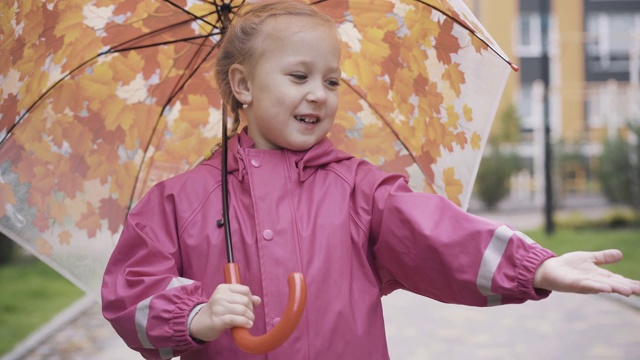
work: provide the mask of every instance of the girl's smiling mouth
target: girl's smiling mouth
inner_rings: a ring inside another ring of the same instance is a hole
[[[319,117],[315,116],[307,115],[297,115],[299,116],[294,116],[295,119],[300,122],[307,124],[314,124],[318,122],[319,122]]]

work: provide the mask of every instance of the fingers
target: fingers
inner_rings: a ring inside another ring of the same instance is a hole
[[[234,327],[251,328],[255,319],[254,314],[244,307],[237,305],[231,305],[226,307],[223,314],[217,314],[217,317],[214,309],[214,316],[216,316],[214,323],[218,323],[220,328],[226,329]]]
[[[252,328],[255,318],[253,311],[255,306],[259,305],[261,301],[259,297],[252,295],[248,287],[240,284],[221,284],[215,290],[208,301],[202,309],[196,313],[190,324],[189,332],[192,337],[205,341],[211,341],[217,339],[224,330],[230,328],[235,327]]]
[[[632,293],[633,295],[640,296],[640,281],[637,280],[633,280],[631,285]]]
[[[600,285],[595,287],[602,289],[597,292],[615,293],[627,296],[640,294],[640,281],[629,279],[617,274],[611,272],[607,270],[602,269],[602,278],[598,281]],[[622,252],[616,249],[610,249],[591,253],[594,264],[599,265],[613,264],[622,260],[623,256]]]
[[[610,264],[618,262],[623,258],[622,252],[616,249],[610,249],[608,250],[599,251],[591,253],[594,259],[594,264],[599,265]]]
[[[630,279],[603,269],[607,273],[606,280],[603,282],[608,286],[610,286],[610,291],[602,291],[604,292],[617,293],[625,296],[636,295],[640,296],[640,280],[636,280]],[[592,253],[594,257],[594,264],[599,265],[612,264],[620,261],[623,257],[623,253],[616,249],[611,249]]]
[[[253,321],[256,319],[253,313],[254,305],[260,305],[260,298],[251,294],[250,289],[246,286],[238,284],[224,284],[219,286],[213,294],[209,302],[212,311],[212,315],[216,318],[227,328],[236,326],[249,328],[253,326]]]
[[[212,297],[217,297],[225,300],[231,303],[242,305],[252,311],[253,311],[254,307],[254,298],[259,298],[259,297],[252,295],[250,290],[248,286],[237,284],[224,284],[219,286],[212,296]]]
[[[582,293],[616,293],[621,295],[628,296],[635,294],[640,294],[640,281],[632,280],[618,274],[602,269],[600,273],[587,280],[585,280],[582,287],[583,289]]]
[[[614,275],[610,278],[609,278],[607,283],[611,286],[611,292],[626,296],[630,296],[634,294],[640,295],[640,281],[634,280],[629,279],[619,275]]]
[[[534,279],[534,286],[556,291],[572,292],[589,294],[598,293],[615,293],[626,296],[634,294],[640,294],[640,281],[629,279],[598,266],[610,264],[620,261],[623,255],[619,250],[612,249],[603,251],[589,252],[570,252],[556,258],[549,259],[541,264],[536,272]]]

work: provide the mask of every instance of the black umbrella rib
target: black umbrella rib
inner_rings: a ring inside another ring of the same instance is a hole
[[[115,49],[120,47],[124,47],[127,44],[135,42],[168,30],[172,28],[184,25],[190,23],[193,19],[187,19],[155,30],[145,33],[139,36],[134,37],[128,40],[116,45],[111,47],[111,49]],[[157,45],[163,45],[161,42]]]
[[[172,6],[180,10],[194,19],[200,20],[201,21],[215,28],[217,28],[217,26],[207,20],[202,16],[199,16],[187,10],[181,6],[177,5],[177,4],[170,0],[165,0],[165,3],[167,3]],[[214,13],[213,11],[209,13],[204,15],[204,16],[208,16]]]
[[[99,57],[109,52],[107,51],[99,54],[87,60],[71,70],[66,74],[55,82],[48,88],[29,106],[7,130],[5,135],[0,141],[0,146],[5,142],[13,131],[31,111],[37,105],[57,86],[63,81],[70,77],[74,73]]]
[[[124,44],[115,45],[117,46],[110,49],[104,53],[101,53],[100,56],[109,53],[117,53],[135,50],[172,44],[176,43],[187,42],[194,40],[205,39],[218,34],[217,33],[213,33],[211,34],[199,35],[190,37],[155,43],[126,47],[119,47]],[[205,46],[203,44],[198,46]]]
[[[224,15],[221,10],[221,7],[227,5],[230,12],[233,13],[243,6],[245,1],[243,0],[239,5],[233,6],[229,4],[223,3],[223,5],[220,5],[215,2],[211,1],[203,1],[213,6],[215,10],[203,15],[197,15],[189,11],[170,0],[165,0],[165,2],[192,17],[193,19],[202,21],[212,27],[221,30],[223,25],[223,19],[222,21]],[[218,16],[218,23],[214,24],[204,18],[214,13]]]
[[[428,3],[422,0],[414,0],[414,1],[426,6],[430,7],[439,12],[451,20],[471,33],[478,39],[482,42],[497,55],[513,68],[517,69],[516,65],[507,58],[501,54],[495,49],[483,38],[472,28],[467,24],[458,20],[454,17],[449,15],[446,11],[438,7]],[[310,3],[311,5],[315,5],[329,1],[330,0],[317,0]]]
[[[229,20],[228,15],[231,14],[236,14],[239,9],[244,5],[245,1],[246,0],[242,0],[238,5],[232,7],[231,3],[224,3],[221,7],[214,1],[204,1],[216,7],[216,13],[221,23],[221,29],[225,28],[225,20]]]
[[[209,50],[200,63],[196,65],[194,69],[185,77],[185,73],[182,74],[179,79],[171,94],[168,98],[163,107],[161,114],[171,101],[182,91],[184,87],[187,83],[197,72],[200,68],[207,60],[211,54],[217,47],[218,43],[214,44],[214,46],[210,47]],[[203,48],[205,48],[204,43],[206,40],[205,38],[198,48],[197,53],[190,59],[189,63],[186,68],[189,69],[196,60],[198,55],[201,53]]]
[[[123,42],[112,47],[111,46],[111,50],[116,51],[120,51],[120,47],[125,49],[121,50],[124,51],[138,49],[148,47],[158,46],[165,45],[178,42],[184,42],[192,40],[197,39],[208,37],[219,33],[213,33],[186,38],[178,39],[150,44],[137,46],[137,47],[132,46],[124,48],[128,44],[133,43],[158,34],[159,33],[170,30],[172,28],[181,26],[192,22],[194,19],[187,19],[146,33]]]
[[[165,102],[162,109],[161,114],[163,113],[166,108],[172,101],[184,88],[188,82],[197,72],[200,68],[207,60],[214,50],[218,48],[219,42],[208,48],[209,50],[200,63],[196,65],[190,73],[185,77],[186,72],[181,75],[176,84],[171,94]],[[205,45],[207,38],[219,34],[213,30],[214,29],[222,30],[214,27],[209,34],[199,36],[191,39],[200,39],[202,40],[198,45],[196,52],[189,61],[189,62],[185,68],[187,69],[191,69],[193,64],[206,46]]]
[[[165,102],[156,123],[156,128],[162,113],[173,100],[184,88],[191,78],[197,73],[200,68],[207,60],[210,57],[214,50],[218,48],[219,42],[212,46],[199,64],[184,78],[185,73],[181,76],[170,95]],[[211,32],[211,33],[183,40],[187,40],[204,39],[200,43],[196,54],[192,58],[186,68],[192,68],[192,63],[199,57],[196,55],[200,54],[205,46],[206,38],[220,34],[214,31]],[[178,6],[169,0],[166,0],[166,2],[185,11],[185,13],[197,19],[201,19],[202,18]],[[220,12],[220,8],[217,4],[213,4],[220,19],[222,19],[223,14]],[[244,4],[244,0],[240,5],[234,7],[230,6],[230,10],[236,9],[240,7]],[[208,24],[212,25],[212,28],[222,31],[223,30],[207,22]],[[212,15],[215,12],[210,12],[204,16]],[[176,42],[180,40],[175,40],[167,43]],[[148,150],[148,146],[145,152]]]
[[[16,126],[21,123],[25,116],[29,114],[47,95],[63,81],[67,79],[79,70],[83,68],[88,64],[94,61],[100,57],[106,55],[113,53],[117,53],[135,50],[145,48],[175,43],[201,39],[205,39],[218,34],[216,33],[212,33],[210,34],[202,35],[193,37],[157,43],[123,48],[118,48],[123,44],[116,45],[116,47],[103,51],[83,62],[71,70],[61,78],[54,83],[41,94],[18,118],[7,130],[6,134],[0,141],[0,146],[4,143]],[[204,40],[200,45],[200,47],[204,47]],[[215,44],[210,51],[211,52],[216,48]]]
[[[422,0],[414,0],[414,1],[426,6],[428,6],[439,12],[450,19],[455,23],[461,26],[482,42],[497,55],[501,58],[514,69],[517,71],[517,66],[507,58],[501,54],[495,49],[483,38],[472,28],[467,24],[458,20],[454,17],[447,14],[447,12],[440,8]],[[310,3],[311,5],[315,5],[329,1],[330,0],[317,0]]]
[[[514,69],[517,71],[517,66],[507,58],[501,54],[495,49],[483,38],[472,28],[466,23],[458,20],[454,17],[449,15],[446,11],[438,7],[428,3],[422,0],[413,0],[419,3],[430,7],[439,12],[454,22],[468,31],[474,36],[482,42],[497,55],[501,58]]]
[[[402,139],[395,129],[391,125],[384,115],[378,110],[376,106],[372,103],[359,91],[352,86],[347,80],[341,79],[341,82],[351,89],[355,94],[367,104],[382,121],[384,124],[393,134],[407,151],[409,155],[414,162],[419,168],[423,174],[427,174],[418,161],[415,155]],[[433,182],[434,179],[428,179]]]
[[[188,75],[185,80],[184,73],[180,78],[169,96],[163,105],[162,109],[159,113],[158,117],[152,131],[150,139],[154,139],[154,135],[158,129],[162,115],[167,107],[173,100],[184,88],[188,82],[198,71],[211,55],[214,50],[217,49],[219,43],[217,43],[211,47],[203,58]],[[133,199],[137,188],[142,168],[145,162],[150,144],[150,141],[146,146],[143,152],[143,157],[140,163],[132,189],[130,198]],[[199,53],[205,48],[204,43],[207,39],[204,39],[214,34],[210,34],[206,36],[202,36],[203,40],[199,47],[197,52]],[[193,62],[198,57],[194,55],[188,65],[187,69],[192,67]],[[131,209],[131,203],[127,212]]]

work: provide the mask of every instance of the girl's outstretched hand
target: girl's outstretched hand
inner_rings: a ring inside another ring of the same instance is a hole
[[[261,299],[257,296],[252,295],[248,286],[237,284],[220,284],[213,293],[209,300],[192,319],[189,329],[189,333],[191,337],[204,341],[211,341],[217,339],[224,330],[234,327],[252,328],[255,317],[253,311],[254,307],[261,303]]]
[[[629,279],[602,268],[597,265],[616,263],[621,260],[623,255],[619,250],[606,250],[594,252],[572,252],[544,261],[537,270],[534,279],[533,287],[555,291],[587,294],[602,293],[617,293],[625,296],[640,295],[640,281]]]

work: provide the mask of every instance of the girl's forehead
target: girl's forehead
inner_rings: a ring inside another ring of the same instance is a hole
[[[322,31],[333,30],[337,33],[336,25],[313,17],[307,16],[283,15],[285,16],[275,16],[265,20],[262,25],[262,34],[276,36],[290,36],[297,33],[305,31],[322,30]]]
[[[312,36],[317,35],[313,42],[328,41],[335,41],[339,49],[340,45],[340,39],[335,25],[312,17],[304,16],[279,16],[265,20],[259,37],[253,42],[253,54],[254,60],[280,46],[288,46],[295,37],[300,34],[307,34],[312,33]]]

